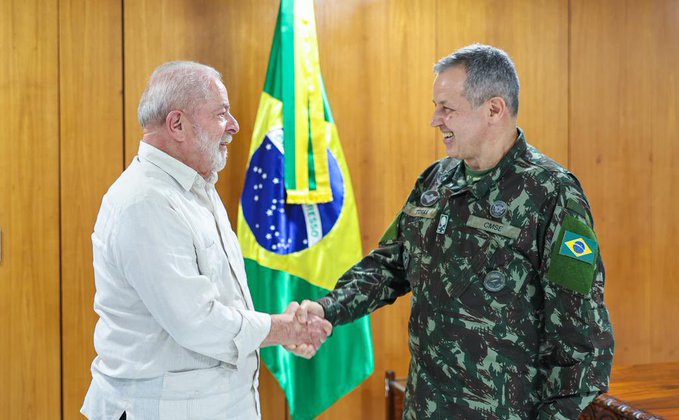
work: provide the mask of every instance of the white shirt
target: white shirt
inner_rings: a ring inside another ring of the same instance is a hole
[[[216,417],[204,413],[175,418],[228,418],[237,404],[251,405],[259,416],[258,378],[259,360],[258,349],[271,327],[270,315],[254,311],[247,283],[242,254],[225,209],[212,183],[208,183],[194,170],[151,145],[141,142],[138,155],[104,196],[92,237],[96,291],[93,307],[100,318],[95,328],[94,339],[97,355],[92,364],[93,380],[82,410],[89,418],[118,418],[123,409],[128,411],[128,418],[169,418],[184,410],[199,413],[197,406],[209,405]]]

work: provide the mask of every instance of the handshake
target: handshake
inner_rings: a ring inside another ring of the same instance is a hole
[[[296,355],[309,359],[314,356],[321,345],[331,333],[333,327],[324,317],[324,311],[320,304],[305,299],[301,305],[296,302],[291,302],[284,313],[271,315],[271,330],[261,346],[263,347],[280,344]]]

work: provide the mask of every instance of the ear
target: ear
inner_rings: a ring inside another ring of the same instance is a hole
[[[177,110],[173,110],[168,114],[166,118],[165,123],[166,128],[173,139],[180,142],[184,141],[186,134],[186,127],[188,123],[182,111]]]
[[[496,122],[503,118],[508,111],[507,105],[505,101],[502,97],[492,97],[488,102],[488,116],[492,122]]]

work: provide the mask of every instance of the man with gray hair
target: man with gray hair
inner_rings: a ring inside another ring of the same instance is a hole
[[[589,204],[575,175],[528,144],[523,131],[517,127],[519,81],[513,64],[506,52],[490,46],[474,44],[457,51],[435,64],[436,79],[433,88],[434,111],[431,125],[441,132],[448,157],[433,164],[420,175],[404,206],[375,249],[340,278],[334,291],[316,302],[304,301],[295,314],[302,321],[312,314],[326,317],[334,326],[353,321],[412,291],[409,339],[411,358],[406,391],[404,419],[575,419],[596,396],[607,389],[613,354],[613,335],[604,299],[604,269]]]
[[[218,173],[227,163],[227,147],[240,127],[231,112],[227,91],[218,72],[213,68],[193,62],[169,62],[154,70],[140,102],[138,117],[144,133],[137,156],[104,196],[92,237],[96,289],[94,308],[99,316],[94,335],[94,342],[97,355],[92,364],[92,381],[81,411],[90,419],[197,419],[260,418],[258,390],[259,346],[303,344],[297,354],[312,356],[333,328],[327,321],[317,318],[300,323],[293,315],[298,305],[293,302],[284,314],[271,315],[255,311],[248,287],[241,251],[224,207],[214,187]]]

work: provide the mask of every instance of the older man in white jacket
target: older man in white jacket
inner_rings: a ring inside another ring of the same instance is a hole
[[[95,329],[94,340],[97,355],[92,364],[92,382],[81,411],[91,419],[196,419],[259,418],[258,374],[260,365],[258,347],[279,344],[290,345],[301,344],[306,357],[312,356],[331,330],[329,322],[316,318],[303,323],[292,317],[297,304],[292,304],[284,314],[271,315],[255,311],[248,287],[241,251],[224,207],[214,187],[218,171],[224,168],[227,158],[227,146],[240,128],[231,113],[227,91],[218,72],[211,67],[191,62],[172,62],[159,66],[152,75],[139,105],[138,116],[144,131],[138,154],[104,197],[92,237],[96,288],[94,307],[100,318]]]

